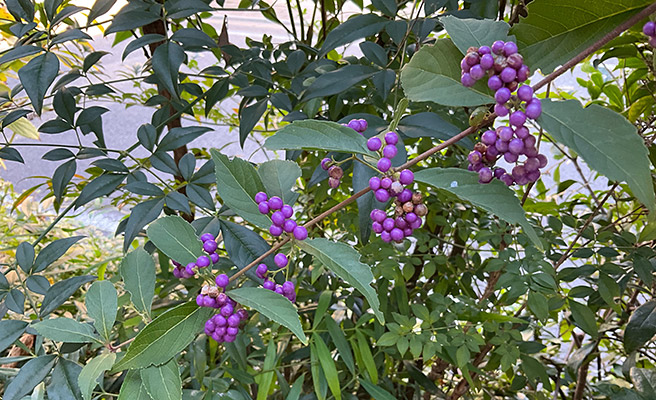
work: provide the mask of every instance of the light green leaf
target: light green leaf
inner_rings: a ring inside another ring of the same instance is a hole
[[[38,333],[47,338],[58,342],[77,343],[85,343],[94,342],[101,343],[100,338],[96,335],[92,326],[88,324],[79,322],[69,318],[60,317],[50,319],[37,323],[32,326]]]
[[[510,27],[505,21],[495,21],[488,19],[469,19],[459,18],[452,15],[447,15],[439,19],[453,42],[462,54],[466,54],[468,49],[471,47],[491,46],[494,41],[500,40],[509,41],[508,32]]]
[[[190,344],[197,334],[203,330],[205,321],[214,313],[213,309],[199,307],[194,303],[190,302],[172,308],[159,316],[138,333],[135,339],[128,349],[125,356],[114,366],[113,370],[117,371],[125,369],[145,368],[154,365],[160,365],[167,362]]]
[[[420,171],[415,174],[416,180],[449,192],[495,215],[501,219],[511,224],[519,224],[538,248],[542,248],[539,238],[526,218],[524,210],[514,192],[497,179],[487,184],[479,184],[477,173],[457,168],[432,168]]]
[[[140,370],[140,374],[143,385],[152,399],[182,400],[182,383],[177,362],[173,359],[163,365],[159,366],[153,366]]]
[[[526,64],[534,70],[541,69],[544,74],[550,73],[556,67],[563,64],[609,32],[618,25],[626,20],[646,6],[653,2],[649,0],[534,0],[528,6],[528,17],[520,19],[519,23],[513,26],[510,33],[516,36],[520,52],[523,56]]]
[[[151,255],[141,248],[137,249],[127,254],[123,259],[120,266],[120,271],[124,284],[125,288],[130,294],[132,303],[138,311],[150,316],[152,300],[153,299],[156,280],[156,275],[155,264]]]
[[[301,177],[301,169],[295,162],[282,160],[272,160],[263,163],[259,166],[258,171],[260,177],[266,189],[266,193],[270,196],[277,196],[281,198],[285,204],[293,204],[298,196],[298,194],[292,191],[297,179]]]
[[[57,76],[59,69],[59,59],[54,53],[48,52],[32,59],[18,71],[19,78],[25,90],[36,113],[41,116],[43,104],[43,100],[49,87]]]
[[[81,371],[82,367],[76,363],[60,357],[52,373],[50,382],[47,388],[48,400],[77,400],[82,398],[81,392],[78,386],[78,378]]]
[[[43,381],[50,372],[54,365],[57,359],[56,355],[44,355],[30,360],[21,367],[17,374],[5,388],[3,400],[19,400],[32,391],[36,385]]]
[[[189,223],[179,216],[166,216],[159,219],[150,224],[147,230],[148,238],[154,243],[156,247],[170,258],[184,265],[194,262],[203,254],[201,241],[197,237],[195,230]]]
[[[313,334],[313,340],[317,352],[317,356],[320,362],[326,378],[329,387],[334,396],[337,400],[341,400],[341,388],[335,363],[329,350],[325,343],[318,334]]]
[[[86,296],[85,302],[89,316],[94,320],[94,325],[96,329],[105,340],[107,342],[109,342],[113,325],[116,319],[116,315],[118,308],[118,299],[116,290],[111,282],[105,280],[94,282],[89,289]]]
[[[245,306],[253,309],[259,312],[266,317],[286,327],[299,338],[303,344],[307,344],[307,338],[304,333],[300,322],[300,318],[296,309],[290,301],[281,295],[266,289],[251,287],[244,287],[228,291],[228,296],[237,302]]]
[[[266,400],[269,394],[270,388],[275,377],[274,371],[273,371],[276,364],[276,348],[275,341],[271,340],[268,345],[266,354],[262,368],[265,372],[256,376],[255,380],[258,386],[257,400]]]
[[[17,120],[7,125],[7,128],[11,130],[14,133],[20,135],[29,139],[39,140],[40,136],[35,126],[26,118],[18,118]]]
[[[634,385],[635,389],[641,396],[644,400],[652,399],[656,398],[656,372],[654,369],[650,369],[634,367],[630,369],[630,375]]]
[[[403,69],[401,73],[401,82],[407,97],[413,101],[429,101],[448,106],[476,106],[495,102],[491,92],[484,79],[479,80],[474,86],[469,88],[462,85],[460,80],[461,74],[460,61],[463,55],[450,39],[440,39],[433,45],[423,46]]]
[[[152,400],[145,387],[141,379],[140,372],[139,370],[129,370],[126,376],[119,392],[118,400]]]
[[[374,154],[368,150],[366,144],[366,139],[361,135],[352,129],[335,122],[328,121],[306,120],[299,120],[287,125],[266,140],[265,145],[269,150],[302,150],[300,149],[331,151],[362,154],[371,156]]]
[[[611,110],[595,104],[583,108],[578,100],[555,101],[549,100],[542,100],[543,111],[538,123],[555,139],[577,152],[590,167],[612,180],[627,182],[635,195],[651,211],[656,210],[656,206],[647,148],[633,125],[621,115]]]
[[[369,266],[360,262],[360,254],[352,247],[346,244],[337,242],[333,242],[323,238],[309,239],[302,241],[298,241],[297,244],[303,251],[314,256],[317,260],[343,280],[351,285],[364,295],[378,320],[382,324],[384,324],[384,317],[382,313],[379,309],[380,306],[376,291],[371,285],[373,281],[373,275]]]
[[[211,149],[212,159],[214,161],[217,186],[217,191],[223,202],[240,216],[249,222],[262,228],[267,228],[271,225],[271,221],[269,217],[260,213],[257,204],[254,199],[257,192],[265,191],[265,187],[260,178],[255,168],[248,162],[240,158],[236,157],[231,160],[226,156],[214,149]]]
[[[105,353],[107,354],[102,354],[90,360],[82,369],[78,378],[78,384],[81,390],[82,395],[85,400],[91,400],[93,389],[99,384],[99,378],[103,375],[104,371],[111,369],[116,359],[116,353]]]
[[[639,348],[652,339],[656,333],[656,300],[652,300],[643,304],[633,312],[625,329],[623,340],[625,351],[630,353]]]
[[[586,333],[587,333],[595,339],[598,335],[598,329],[595,315],[591,309],[585,305],[577,302],[570,299],[569,304],[571,311],[572,317],[576,325]]]

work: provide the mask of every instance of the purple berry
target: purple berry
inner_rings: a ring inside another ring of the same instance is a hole
[[[284,224],[285,220],[285,218],[282,212],[280,211],[276,211],[271,215],[271,219],[274,224],[278,226],[282,226]]]
[[[480,67],[485,70],[488,70],[494,67],[494,57],[490,54],[486,54],[481,57],[480,62]]]
[[[279,226],[275,225],[271,225],[269,228],[269,231],[272,236],[277,237],[283,234],[283,228]]]
[[[509,163],[515,163],[518,159],[518,155],[509,151],[505,153],[504,154],[504,160]]]
[[[479,151],[475,150],[471,152],[470,152],[468,156],[468,161],[472,164],[476,164],[481,162],[482,160],[482,155]]]
[[[547,157],[545,155],[541,154],[540,154],[536,157],[539,161],[539,168],[543,168],[547,165],[548,161]]]
[[[412,236],[413,230],[413,228],[409,227],[407,229],[406,227],[403,231],[405,237],[408,237]]]
[[[329,177],[328,182],[330,188],[335,189],[339,187],[341,181],[337,178]]]
[[[501,79],[496,75],[492,75],[488,80],[488,87],[492,90],[496,90],[500,89],[503,85],[503,83]]]
[[[213,308],[216,306],[216,302],[213,298],[208,296],[204,296],[203,301],[203,307]]]
[[[215,238],[214,235],[213,235],[210,233],[204,233],[200,238],[202,242],[205,242],[216,239]]]
[[[488,46],[481,46],[480,48],[479,46],[478,53],[481,55],[490,54],[491,52],[491,48]]]
[[[395,227],[400,229],[402,230],[406,228],[407,226],[407,222],[404,218],[399,216],[400,217],[395,218]]]
[[[214,240],[210,240],[203,243],[203,249],[208,253],[214,253],[216,250],[218,246],[216,242]]]
[[[290,220],[286,220],[283,226],[283,228],[284,232],[289,233],[293,233],[294,229],[297,227],[297,223],[293,220],[289,219]]]
[[[526,121],[527,116],[523,111],[519,111],[519,110],[514,112],[510,115],[509,120],[510,124],[517,127],[522,126],[523,126]]]
[[[306,228],[302,226],[296,226],[293,231],[293,235],[295,239],[301,241],[305,240],[308,236],[308,232]]]
[[[489,146],[494,144],[497,138],[496,134],[493,130],[489,130],[484,132],[481,136],[481,142]]]
[[[283,295],[282,287],[280,285],[276,285],[275,289],[273,290],[278,294]]]
[[[468,169],[471,171],[477,172],[485,165],[481,162],[473,164],[472,165],[471,163]]]
[[[506,67],[501,71],[500,76],[501,80],[504,82],[508,83],[514,81],[517,76],[517,72],[514,68],[510,67]]]
[[[210,259],[208,256],[204,255],[197,258],[196,264],[199,268],[203,268],[209,266],[210,264]]]
[[[282,288],[284,294],[288,295],[294,292],[295,291],[295,287],[294,283],[290,281],[287,281],[283,283]]]
[[[186,265],[185,270],[188,274],[194,275],[195,273],[193,269],[194,268],[196,267],[196,264],[192,262]]]
[[[177,267],[176,266],[173,270],[173,273],[174,277],[179,278],[181,278],[182,277],[180,269]]]
[[[269,280],[265,280],[263,283],[263,288],[267,289],[268,290],[274,290],[275,288],[275,284],[273,281]]]
[[[468,87],[472,87],[476,82],[476,81],[468,72],[461,74],[461,82],[463,86]]]
[[[265,264],[261,263],[261,265],[260,263],[256,269],[256,275],[262,279],[265,277],[268,271],[268,267]]]
[[[517,53],[518,49],[517,45],[514,42],[510,41],[504,44],[503,48],[503,52],[506,57],[507,57],[513,54]]]
[[[656,36],[653,36],[649,38],[648,42],[651,47],[656,47]]]
[[[379,189],[381,185],[381,179],[378,177],[371,177],[369,181],[369,186],[371,190],[375,190],[374,191]]]
[[[279,210],[282,208],[283,204],[283,202],[281,198],[277,196],[273,196],[268,202],[269,208],[272,210]]]
[[[224,293],[219,293],[216,299],[217,304],[220,308],[221,307],[226,304],[228,304],[229,299],[230,300],[226,294]]]
[[[527,103],[526,108],[526,117],[533,119],[537,119],[541,114],[542,109],[540,100],[538,99],[533,99]]]
[[[536,143],[536,139],[535,136],[530,135],[523,139],[524,147],[527,148],[534,147]]]
[[[294,212],[292,206],[288,205],[283,205],[283,208],[282,206],[281,211],[284,217],[286,218],[290,218],[293,216]]]
[[[507,57],[506,61],[509,67],[516,69],[520,69],[523,64],[523,58],[520,54],[516,53],[513,54]]]
[[[386,145],[383,149],[383,155],[385,158],[392,159],[397,155],[398,151],[397,147],[394,145],[389,144],[391,145]]]
[[[503,104],[498,104],[497,102],[494,107],[494,113],[501,117],[508,115],[509,111]]]
[[[499,155],[499,152],[496,147],[497,146],[491,145],[487,147],[486,154],[486,159],[489,159],[490,157],[495,158]]]
[[[331,163],[332,163],[332,159],[330,158],[323,158],[321,162],[321,168],[325,170],[329,170],[327,169],[329,168]]]
[[[495,177],[498,179],[504,174],[506,173],[505,169],[503,168],[495,168],[493,172]]]
[[[473,67],[474,66],[478,64],[480,59],[479,54],[475,52],[470,52],[464,57],[468,65]]]
[[[414,180],[414,176],[413,172],[407,169],[405,169],[400,172],[399,178],[399,182],[404,185],[408,185],[412,183]]]
[[[194,276],[194,274],[195,274],[193,270],[190,272],[187,271],[186,267],[181,269],[181,277],[187,279],[185,278],[190,278]]]
[[[419,218],[411,224],[411,228],[413,229],[417,229],[420,228],[423,223],[424,222],[420,219],[422,218]]]
[[[211,332],[213,332],[214,331],[216,327],[214,322],[213,319],[208,319],[205,323],[205,329]]]
[[[529,129],[524,126],[520,126],[515,129],[515,136],[518,138],[523,139],[529,136]]]
[[[230,343],[234,342],[236,339],[236,335],[232,335],[226,334],[227,335],[223,336],[223,342]]]
[[[540,178],[541,174],[539,170],[533,170],[535,171],[531,171],[527,172],[526,177],[529,182],[535,182]]]
[[[408,189],[404,189],[397,197],[398,201],[402,202],[400,203],[405,203],[412,200],[412,191]]]
[[[501,153],[508,151],[508,142],[503,141],[500,139],[498,139],[495,144],[496,149]]]
[[[374,209],[374,211],[373,220],[377,222],[381,223],[385,220],[386,216],[386,213],[382,210],[378,209]]]
[[[371,151],[377,151],[381,148],[382,144],[382,141],[377,137],[372,137],[367,140],[367,148]]]
[[[258,205],[259,204],[268,200],[268,197],[266,193],[262,192],[258,192],[255,196],[255,201]]]
[[[539,168],[540,162],[538,158],[536,157],[530,157],[529,159],[528,157],[524,164],[525,169],[529,172],[538,170]]]
[[[265,201],[260,203],[259,202],[258,209],[260,213],[265,215],[269,213],[270,209],[270,208],[267,202]]]
[[[225,274],[218,274],[215,279],[215,283],[220,287],[225,289],[228,286],[229,282],[229,277]]]
[[[389,177],[384,177],[386,178],[381,179],[380,187],[384,189],[388,189],[391,187],[392,181]]]
[[[374,221],[373,223],[372,221],[372,229],[375,233],[379,234],[384,231],[383,230],[382,224],[381,224],[378,222]]]
[[[405,219],[408,223],[412,224],[413,223],[418,219],[417,215],[413,212],[412,212],[405,214]]]
[[[514,132],[511,128],[507,126],[504,126],[497,129],[499,138],[504,141],[510,141],[513,137]]]
[[[350,121],[347,124],[348,127],[356,131],[358,131],[360,127],[360,125],[359,120],[354,119]]]
[[[398,228],[395,228],[390,231],[390,236],[391,240],[398,242],[402,241],[404,237],[404,234],[402,230]]]
[[[226,328],[226,334],[224,338],[224,340],[229,337],[234,337],[238,334],[239,330],[237,327],[231,327],[233,326]],[[233,314],[234,316],[238,318],[237,316]]]
[[[538,153],[537,149],[533,146],[534,147],[526,147],[525,145],[524,155],[525,155],[528,157],[537,157],[539,153]]]
[[[220,308],[220,314],[226,318],[233,314],[234,308],[232,305],[228,304],[227,304]]]
[[[467,63],[467,61],[466,57],[463,57],[463,58],[460,65],[461,67],[461,71],[462,73],[466,73],[470,71],[471,66]]]
[[[394,219],[390,218],[386,218],[383,222],[382,225],[384,230],[388,232],[390,232],[393,228],[394,230],[395,223]]]
[[[387,145],[396,145],[398,142],[398,136],[395,132],[391,132],[391,131],[385,134],[384,138]]]
[[[505,44],[503,41],[499,40],[497,41],[496,41],[492,44],[491,49],[493,53],[499,55],[503,53]]]
[[[502,182],[508,186],[511,186],[514,182],[514,181],[513,177],[509,174],[506,173],[499,178]]]
[[[237,314],[239,317],[241,321],[243,321],[247,320],[249,316],[248,311],[242,308],[241,308],[237,310]]]
[[[519,87],[517,91],[517,95],[519,99],[526,102],[530,101],[533,97],[533,89],[528,85],[523,85]]]
[[[391,241],[391,237],[389,232],[385,231],[384,231],[380,233],[380,235],[381,239],[385,242],[389,242]]]
[[[530,74],[530,70],[528,66],[524,65],[522,65],[517,72],[517,79],[519,82],[523,82],[527,80]]]
[[[196,302],[198,306],[203,307],[204,305],[204,300],[205,296],[201,294],[198,294],[196,298]]]
[[[381,189],[376,190],[374,195],[375,195],[376,200],[380,202],[387,202],[389,199],[389,194],[387,190],[381,188]]]
[[[388,171],[391,167],[391,160],[388,158],[384,157],[384,158],[379,159],[377,163],[377,166],[380,171],[384,173]]]
[[[489,183],[492,179],[493,178],[493,174],[489,167],[484,167],[479,170],[478,175],[479,173],[479,183]]]
[[[478,80],[482,78],[485,74],[485,70],[479,65],[476,65],[472,66],[469,72],[470,76],[475,80]]]
[[[359,120],[360,124],[359,131],[361,133],[367,130],[368,126],[368,122],[365,119],[361,119]]]
[[[504,87],[499,89],[495,92],[495,99],[498,104],[504,104],[509,100],[511,96],[511,91],[507,88]]]
[[[524,150],[524,143],[522,139],[516,138],[510,141],[508,146],[509,152],[510,152],[517,155],[521,154]]]
[[[238,315],[237,314],[233,314],[229,316],[227,320],[227,323],[229,327],[238,327],[240,322],[240,319]]]
[[[643,30],[642,28],[644,34],[651,37],[656,36],[656,23],[652,22],[653,21],[649,21],[643,26]]]
[[[396,196],[403,191],[404,186],[400,183],[400,182],[397,181],[393,182],[389,190],[388,190],[391,196]]]
[[[278,253],[274,258],[274,261],[277,266],[281,268],[285,267],[288,263],[288,259],[286,255],[282,253]]]
[[[516,165],[512,170],[512,175],[515,180],[518,181],[525,176],[526,172],[525,167],[522,165]]]

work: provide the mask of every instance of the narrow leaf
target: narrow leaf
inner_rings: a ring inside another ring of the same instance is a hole
[[[82,398],[81,392],[77,382],[81,371],[82,367],[76,363],[60,357],[52,373],[50,384],[47,387],[48,400],[77,400]]]
[[[76,343],[88,343],[92,342],[101,343],[92,326],[86,323],[82,323],[72,319],[63,317],[57,317],[37,323],[32,326],[40,335],[57,342]]]
[[[104,353],[90,360],[82,369],[78,377],[78,384],[81,390],[82,395],[85,400],[91,400],[93,389],[99,384],[99,378],[101,378],[104,372],[112,368],[116,358],[116,353]]]
[[[150,316],[151,306],[154,294],[156,277],[155,264],[151,255],[141,248],[139,248],[125,255],[122,261],[119,269],[124,283],[125,288],[130,294],[132,303],[138,311]]]
[[[111,333],[112,328],[116,319],[116,315],[118,308],[118,299],[116,290],[113,284],[106,280],[101,280],[93,283],[87,292],[85,302],[89,316],[94,320],[94,326],[107,343],[110,341]]]
[[[74,237],[65,238],[56,240],[47,245],[44,249],[39,252],[34,263],[33,270],[34,273],[39,272],[43,270],[52,263],[57,260],[66,253],[71,246],[85,237],[83,236],[72,236]]]
[[[3,400],[19,400],[32,391],[36,385],[43,381],[50,372],[54,365],[57,359],[57,355],[44,355],[30,360],[20,368],[19,372],[5,388]]]
[[[57,282],[49,288],[42,302],[40,313],[42,317],[50,313],[56,309],[78,290],[83,284],[95,280],[96,276],[77,276],[61,281]]]
[[[335,363],[329,350],[325,343],[318,334],[313,334],[313,341],[316,347],[317,355],[325,375],[329,388],[337,400],[341,400],[341,388]]]

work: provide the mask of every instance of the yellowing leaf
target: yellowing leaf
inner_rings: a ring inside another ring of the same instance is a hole
[[[20,135],[29,139],[40,140],[40,135],[36,128],[30,121],[25,118],[20,118],[8,125],[7,128],[11,129],[14,134]]]

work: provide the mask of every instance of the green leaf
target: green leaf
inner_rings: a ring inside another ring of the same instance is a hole
[[[116,359],[116,353],[105,353],[107,354],[102,354],[90,360],[82,369],[78,377],[78,384],[81,390],[82,395],[85,400],[91,400],[93,389],[98,385],[99,381],[105,371],[111,369]]]
[[[370,213],[377,204],[380,205],[375,199],[373,191],[370,191],[357,199],[358,213],[359,237],[362,243],[367,243],[371,234],[371,220]],[[352,181],[353,191],[356,193],[365,188],[369,187],[369,181],[373,176],[377,176],[377,172],[360,162],[356,162],[353,166],[353,174]]]
[[[353,87],[362,81],[370,77],[380,70],[371,66],[361,65],[348,65],[330,72],[325,73],[317,77],[313,82],[306,90],[302,100],[306,101],[314,98],[331,96],[342,92]]]
[[[389,20],[374,14],[362,14],[348,19],[329,32],[321,48],[320,58],[330,51],[338,47],[352,42],[359,39],[373,35],[379,32],[388,24]]]
[[[269,394],[270,388],[275,377],[273,370],[276,364],[276,346],[273,340],[271,340],[268,345],[266,354],[262,368],[263,373],[259,374],[254,378],[258,386],[257,396],[256,400],[266,400]]]
[[[163,41],[166,39],[163,35],[150,33],[152,34],[146,34],[130,42],[125,48],[122,55],[122,61],[131,53],[147,45]]]
[[[77,400],[83,398],[77,383],[82,367],[76,363],[60,357],[52,373],[50,384],[47,387],[48,400]]]
[[[357,342],[359,353],[365,368],[371,380],[374,384],[378,384],[378,367],[372,355],[369,342],[362,332],[356,331]]]
[[[41,305],[40,316],[43,317],[55,310],[80,288],[85,283],[95,280],[96,276],[75,276],[55,283],[47,291]]]
[[[137,249],[127,254],[123,259],[120,265],[120,271],[124,284],[125,289],[130,293],[132,303],[138,311],[150,316],[152,301],[154,294],[156,279],[156,273],[155,264],[150,254],[141,248]]]
[[[460,133],[461,129],[446,121],[436,113],[428,112],[424,112],[406,116],[401,119],[397,130],[404,135],[412,138],[425,137],[431,137],[442,140],[447,140]],[[473,147],[470,138],[463,138],[459,143],[464,144],[469,147]]]
[[[314,256],[317,260],[343,280],[351,285],[366,297],[376,317],[381,324],[384,324],[384,317],[379,308],[380,306],[376,292],[371,285],[374,279],[371,270],[369,266],[360,262],[360,255],[353,247],[343,243],[337,242],[333,242],[323,238],[309,239],[302,241],[298,241],[297,244],[303,251]]]
[[[157,151],[170,151],[185,145],[204,134],[212,130],[211,128],[198,126],[192,126],[188,127],[176,127],[171,129],[161,140],[157,147]]]
[[[586,333],[587,333],[594,338],[598,337],[598,329],[595,315],[591,309],[585,305],[577,302],[570,299],[569,302],[570,307],[572,316],[575,324]]]
[[[141,379],[140,372],[139,370],[129,370],[121,387],[119,394],[118,400],[153,400],[148,393]]]
[[[300,322],[300,318],[294,305],[286,298],[272,291],[263,288],[247,287],[244,287],[228,291],[228,296],[237,302],[245,306],[253,309],[259,312],[266,317],[284,326],[297,336],[302,343],[307,345],[308,340],[304,333]]]
[[[27,278],[25,282],[29,290],[36,293],[40,294],[45,295],[50,286],[50,283],[46,277],[39,275],[32,275]]]
[[[457,168],[430,168],[415,173],[416,180],[449,192],[495,215],[501,219],[511,224],[519,224],[537,247],[541,249],[542,245],[533,228],[526,218],[525,213],[515,193],[498,180],[494,180],[488,184],[479,184],[477,173]]]
[[[484,78],[471,87],[465,87],[460,83],[461,69],[459,63],[463,55],[450,39],[440,39],[433,45],[423,46],[411,59],[401,72],[401,82],[407,97],[413,101],[429,101],[448,106],[476,106],[495,102]]]
[[[182,383],[177,363],[174,358],[164,365],[158,366],[153,366],[140,370],[140,374],[143,385],[152,399],[182,400]]]
[[[0,65],[12,61],[42,52],[45,50],[41,47],[29,45],[22,45],[24,46],[15,47],[3,54],[0,58]]]
[[[310,365],[313,385],[316,397],[319,400],[325,400],[326,398],[328,388],[327,383],[318,359],[316,351],[316,347],[313,342],[310,345]]]
[[[537,318],[543,321],[547,319],[549,312],[548,301],[546,297],[540,293],[531,291],[528,296],[528,306],[529,308]]]
[[[166,200],[161,198],[154,198],[140,203],[133,207],[130,213],[125,229],[123,248],[124,253],[128,251],[133,241],[140,233],[145,225],[153,221],[161,214]],[[185,197],[177,192],[170,192],[179,194],[183,198]],[[157,193],[158,197],[164,193]],[[157,188],[156,186],[152,185],[152,187]],[[137,182],[133,182],[133,184],[137,184]]]
[[[244,268],[258,257],[270,250],[270,245],[262,237],[252,230],[244,226],[230,222],[226,220],[221,220],[221,231],[223,235],[225,248],[232,262],[240,269]],[[270,267],[268,268],[273,268],[275,264],[273,259],[273,255],[270,255],[261,261]],[[257,279],[253,269],[245,273],[253,279]]]
[[[48,266],[57,260],[66,253],[71,246],[86,236],[72,236],[72,237],[55,240],[49,244],[42,250],[38,254],[34,263],[32,271],[34,273],[41,272]]]
[[[194,262],[203,254],[202,245],[196,234],[194,229],[189,223],[179,216],[167,216],[159,219],[154,222],[148,227],[147,232],[148,238],[154,243],[156,247],[170,258],[184,265]]]
[[[76,208],[81,206],[97,198],[108,195],[114,191],[123,181],[127,176],[124,174],[105,173],[97,177],[87,184],[84,187],[76,201]]]
[[[337,400],[341,400],[341,388],[335,363],[329,350],[325,343],[317,333],[312,336],[317,353],[317,356],[324,372],[328,385],[331,391]]]
[[[101,343],[100,339],[95,333],[93,328],[90,324],[82,323],[72,319],[63,317],[57,317],[37,323],[32,326],[40,335],[57,342],[76,343],[88,343],[92,342]]]
[[[342,360],[353,375],[356,375],[355,368],[355,364],[351,348],[344,334],[344,332],[335,322],[330,315],[325,319],[325,323],[332,340],[335,345]]]
[[[32,391],[36,385],[43,381],[50,372],[54,365],[57,359],[57,355],[44,355],[30,360],[21,367],[17,374],[13,379],[5,388],[3,400],[19,400]]]
[[[158,10],[153,9],[151,10],[146,10],[139,4],[133,5],[130,2],[113,17],[111,25],[105,30],[104,35],[106,36],[112,33],[127,31],[138,28],[151,23],[162,18]]]
[[[302,390],[305,376],[304,374],[297,378],[296,380],[293,384],[285,400],[299,400]]]
[[[635,390],[640,394],[643,399],[648,400],[656,398],[656,372],[654,369],[638,368],[634,367],[630,369],[630,375],[634,385]]]
[[[25,163],[24,160],[19,152],[14,148],[12,148],[7,146],[5,147],[0,149],[0,158],[6,160],[19,162],[23,164]]]
[[[13,288],[7,294],[5,298],[5,304],[8,309],[19,314],[23,314],[24,310],[25,296],[23,292],[17,288]]]
[[[135,339],[128,349],[125,356],[114,366],[113,370],[117,371],[125,369],[145,368],[154,365],[160,365],[165,363],[189,345],[196,335],[203,330],[205,321],[214,313],[213,309],[198,307],[195,303],[189,302],[168,310],[159,316],[138,333]]]
[[[656,333],[656,300],[652,300],[643,304],[633,312],[625,329],[623,340],[625,351],[630,353],[638,349],[653,338]]]
[[[19,339],[28,326],[27,322],[16,320],[2,320],[0,323],[0,352],[4,350],[11,345],[18,339]]]
[[[194,28],[183,28],[174,32],[170,39],[171,40],[180,42],[183,46],[189,49],[199,49],[203,47],[212,48],[218,47],[217,43],[209,36],[201,30]]]
[[[281,198],[285,204],[293,205],[298,195],[292,191],[297,179],[301,177],[301,169],[295,162],[282,160],[270,160],[259,165],[258,173],[269,197],[273,196],[277,196]]]
[[[59,61],[57,56],[53,53],[48,52],[32,59],[18,71],[19,78],[31,102],[32,106],[37,114],[41,116],[41,112],[43,105],[43,101],[47,90],[56,78],[59,71]]]
[[[66,188],[75,174],[77,165],[74,159],[66,162],[60,165],[55,171],[52,178],[52,187],[53,193],[57,202],[61,202],[62,198],[66,191]]]
[[[178,80],[179,70],[186,57],[184,50],[180,45],[174,42],[167,41],[167,42],[158,46],[151,59],[153,70],[160,83],[171,95],[174,99],[178,99],[179,95],[178,86]]]
[[[28,242],[21,242],[18,246],[16,250],[16,260],[18,264],[24,272],[29,272],[34,262],[35,256],[35,251],[33,246]]]
[[[544,365],[534,358],[526,355],[521,355],[521,367],[524,372],[529,380],[534,383],[534,387],[537,383],[538,378],[548,390],[551,390],[551,382],[548,374]]]
[[[458,18],[452,15],[448,15],[440,18],[440,22],[444,27],[452,41],[462,54],[466,54],[468,49],[472,47],[491,46],[493,42],[498,40],[507,41],[511,39],[508,36],[509,25],[503,21],[495,21],[488,19],[466,19]]]
[[[612,180],[627,182],[635,195],[651,211],[656,210],[656,204],[651,175],[649,171],[650,163],[646,146],[633,125],[621,115],[611,110],[595,104],[583,108],[578,100],[555,101],[542,99],[542,115],[539,120],[540,125],[555,139],[577,152],[590,167]]]
[[[110,11],[112,7],[116,2],[116,0],[96,0],[91,9],[88,16],[87,25],[90,25],[96,18],[105,14]]]
[[[271,225],[271,221],[269,217],[261,214],[258,209],[258,206],[254,199],[256,193],[266,190],[255,168],[248,162],[240,158],[236,157],[231,160],[226,156],[220,153],[216,149],[211,149],[212,159],[214,163],[217,185],[217,191],[224,203],[240,216],[249,222],[255,225],[266,229]]]
[[[379,400],[395,400],[396,398],[388,392],[380,387],[364,379],[360,379],[359,382],[361,386],[365,388],[365,389],[374,399]]]
[[[578,0],[574,2],[567,0],[535,0],[528,5],[528,17],[520,19],[519,23],[513,26],[510,33],[516,36],[520,52],[523,56],[526,64],[534,70],[541,69],[543,74],[547,74],[576,55],[646,6],[653,2],[649,0]]]
[[[94,321],[94,326],[106,342],[110,341],[112,328],[116,319],[116,315],[118,308],[118,299],[116,290],[113,284],[106,280],[102,280],[93,283],[87,292],[85,302],[88,314]]]
[[[299,120],[287,125],[266,140],[265,145],[269,150],[319,150],[361,154],[371,156],[374,154],[366,148],[366,139],[361,135],[352,129],[335,122],[311,120]]]
[[[255,127],[266,110],[267,109],[268,99],[264,98],[248,106],[241,109],[239,113],[239,142],[242,149],[248,136]]]

